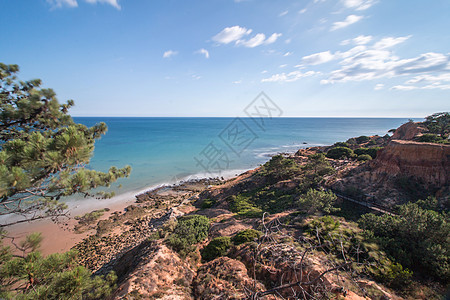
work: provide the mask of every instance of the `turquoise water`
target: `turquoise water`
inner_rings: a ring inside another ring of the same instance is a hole
[[[110,166],[122,167],[129,164],[132,168],[132,175],[127,179],[118,180],[123,187],[115,193],[119,194],[143,190],[149,187],[165,183],[170,183],[187,178],[191,175],[202,176],[228,176],[243,170],[253,168],[267,161],[271,155],[281,152],[293,152],[302,147],[318,145],[329,145],[339,141],[344,141],[351,137],[363,135],[385,135],[389,129],[396,128],[409,120],[401,118],[278,118],[259,120],[247,118],[124,118],[100,117],[76,117],[74,121],[90,126],[103,121],[108,125],[108,133],[96,143],[94,155],[89,167],[105,172]]]

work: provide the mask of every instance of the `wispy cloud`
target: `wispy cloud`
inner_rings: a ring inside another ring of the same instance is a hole
[[[47,4],[48,2],[54,10],[54,8],[71,7],[78,7],[78,3],[77,0],[47,0]],[[86,2],[92,4],[102,3],[111,5],[112,6],[119,10],[121,9],[121,7],[118,2],[118,0],[83,0]]]
[[[60,8],[65,6],[68,7],[77,7],[78,5],[77,0],[47,0],[47,4],[48,2],[50,4],[52,8]]]
[[[364,16],[352,15],[348,15],[344,21],[335,22],[331,28],[330,31],[334,31],[339,29],[344,28],[357,22],[364,18],[362,17]]]
[[[84,0],[87,2],[92,4],[103,3],[108,4],[114,7],[119,10],[121,9],[121,7],[118,2],[118,0]]]
[[[198,50],[194,53],[196,53],[201,54],[205,56],[206,59],[207,57],[207,60],[210,56],[209,51],[203,48]]]
[[[265,78],[260,81],[263,82],[293,82],[298,80],[302,78],[312,76],[318,74],[318,72],[310,71],[304,73],[300,71],[292,71],[294,72],[287,73],[275,74],[268,78]]]
[[[323,51],[325,52],[316,53],[308,56],[304,56],[302,59],[302,63],[304,64],[315,65],[324,63],[330,61],[334,59],[334,55],[329,51]]]
[[[279,17],[282,17],[288,14],[290,12],[288,10],[281,12],[279,15]]]
[[[265,33],[259,33],[255,35],[249,39],[244,39],[244,37],[252,33],[253,30],[238,26],[233,26],[231,27],[227,27],[213,37],[212,40],[218,43],[223,44],[228,44],[233,42],[237,45],[240,45],[251,48],[259,46],[265,44],[270,44],[275,42],[281,35],[280,33],[275,33],[270,36],[266,39]]]
[[[376,84],[374,88],[374,90],[380,90],[384,89],[384,84]]]
[[[178,52],[177,51],[169,50],[167,52],[166,50],[163,54],[163,58],[169,58],[178,54]]]
[[[352,39],[348,39],[341,42],[341,45],[346,45],[353,44],[360,45],[364,45],[370,42],[373,38],[372,36],[368,35],[369,36],[361,35],[357,37]]]
[[[341,1],[345,7],[353,9],[360,11],[365,10],[377,3],[377,0],[341,0]]]

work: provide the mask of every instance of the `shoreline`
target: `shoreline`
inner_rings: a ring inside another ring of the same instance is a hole
[[[123,213],[126,207],[137,203],[137,196],[143,194],[164,188],[171,188],[179,186],[185,183],[194,182],[199,180],[223,178],[225,181],[236,177],[243,173],[255,168],[248,169],[236,169],[225,172],[220,176],[212,177],[211,174],[201,173],[192,174],[185,177],[172,183],[165,182],[147,187],[146,188],[121,194],[109,199],[91,199],[75,200],[71,202],[66,202],[69,207],[67,211],[69,217],[60,217],[57,223],[49,219],[37,220],[8,226],[7,231],[7,236],[13,236],[15,239],[5,238],[3,244],[10,245],[14,251],[13,241],[16,245],[29,234],[36,232],[40,232],[43,238],[39,249],[44,256],[54,253],[62,253],[68,251],[74,246],[95,232],[96,231],[92,229],[82,233],[76,233],[73,228],[78,222],[74,217],[78,215],[82,215],[100,209],[109,208],[97,221],[105,220],[115,213]]]

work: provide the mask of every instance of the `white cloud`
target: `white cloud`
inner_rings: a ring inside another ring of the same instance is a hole
[[[251,29],[247,29],[243,27],[238,26],[235,26],[231,27],[227,27],[224,29],[219,33],[212,38],[215,41],[222,44],[226,44],[240,40],[243,36],[250,34],[252,31]]]
[[[269,44],[273,43],[281,36],[283,35],[280,33],[273,33],[265,42],[265,44]]]
[[[215,41],[222,44],[228,44],[234,41],[236,45],[240,45],[251,48],[259,46],[263,44],[270,44],[275,42],[282,34],[280,33],[274,33],[266,39],[265,34],[259,33],[247,40],[243,39],[245,36],[250,34],[253,30],[238,26],[234,26],[232,27],[228,27],[224,29],[219,33],[212,38]]]
[[[84,0],[87,2],[93,4],[101,3],[105,3],[110,5],[114,7],[119,10],[121,9],[120,4],[119,6],[118,0]]]
[[[302,59],[302,63],[305,64],[312,65],[316,65],[328,62],[334,59],[334,55],[329,51],[325,51],[325,52],[316,53],[308,56],[304,56]]]
[[[231,83],[236,84],[241,84],[242,82],[242,80],[236,80],[238,81],[234,81]]]
[[[78,1],[76,0],[47,0],[47,4],[48,2],[52,7],[53,8],[61,8],[65,6],[70,7],[78,7]],[[118,0],[83,0],[86,2],[92,4],[103,3],[108,4],[114,7],[119,10],[121,9],[120,4],[119,6]]]
[[[373,37],[369,35],[369,36],[360,35],[352,40],[354,44],[359,45],[364,45],[368,43],[372,40]]]
[[[292,52],[287,52],[282,56],[288,57],[286,56],[290,56],[294,53]]]
[[[238,40],[236,43],[236,45],[242,45],[246,47],[252,48],[263,44],[265,40],[265,35],[262,33],[258,33],[260,34],[257,34],[252,38],[246,41],[244,40]]]
[[[308,10],[305,8],[301,10],[300,9],[299,14],[303,14]]]
[[[284,11],[279,14],[279,18],[280,17],[284,16],[288,14],[288,10]]]
[[[205,58],[209,59],[208,58],[210,57],[209,52],[209,51],[203,48],[201,49],[196,51],[195,53],[201,54],[205,56]]]
[[[263,70],[261,73],[264,74],[269,72],[267,70]]]
[[[341,0],[344,6],[348,8],[354,9],[359,11],[368,9],[369,8],[378,2],[375,0]]]
[[[334,53],[327,51],[320,52],[303,57],[302,63],[296,67],[305,68],[306,65],[316,65],[326,63],[333,60],[337,61],[337,68],[328,73],[327,78],[321,80],[321,84],[327,84],[339,82],[359,81],[383,78],[406,77],[407,79],[404,84],[398,85],[391,88],[396,90],[435,89],[446,90],[450,88],[450,53],[445,54],[431,52],[421,54],[411,58],[401,58],[395,55],[391,48],[408,40],[411,36],[403,37],[388,37],[371,43],[372,37],[361,36],[347,42],[365,45],[358,45],[344,52],[338,51]],[[384,88],[383,84],[377,84],[374,89],[377,90]],[[274,78],[271,80],[280,79],[281,77]]]
[[[77,0],[47,0],[47,4],[48,2],[52,7],[53,8],[60,8],[64,6],[73,7],[77,7],[78,5]]]
[[[299,71],[292,71],[294,72],[287,73],[275,74],[268,78],[265,78],[260,81],[263,82],[293,82],[298,80],[302,78],[312,76],[319,73],[313,71],[309,71],[305,73],[303,73]]]
[[[163,55],[163,58],[169,58],[178,54],[178,52],[177,51],[169,50],[167,51],[165,51]]]
[[[392,47],[404,42],[404,41],[408,40],[411,36],[410,34],[410,36],[402,37],[396,37],[398,38],[390,37],[384,38],[377,42],[374,46],[374,48],[379,49],[384,49]]]
[[[283,64],[279,66],[280,68],[284,68],[288,66],[287,64]]]
[[[346,27],[359,21],[364,17],[362,16],[352,15],[348,15],[344,21],[342,21],[333,23],[333,25],[330,30],[331,31],[333,31]]]
[[[384,88],[384,84],[377,84],[376,86],[375,84],[374,90],[380,90]]]
[[[286,44],[290,44],[292,40],[293,39],[286,39],[285,42]]]

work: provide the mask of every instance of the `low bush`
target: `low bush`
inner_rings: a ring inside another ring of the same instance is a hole
[[[189,253],[194,250],[193,244],[194,245],[202,241],[207,238],[210,225],[210,221],[207,217],[198,215],[192,215],[186,216],[180,218],[175,226],[174,231],[170,234],[166,240],[166,242],[171,248],[179,253],[182,257],[186,257]]]
[[[367,155],[371,156],[372,159],[375,159],[377,155],[377,152],[382,149],[382,147],[378,147],[366,148],[362,147],[364,148],[359,148],[354,150],[354,153],[359,156],[360,155]]]
[[[349,143],[345,142],[337,142],[333,144],[332,147],[347,147],[347,148],[349,147]]]
[[[316,213],[320,211],[328,214],[332,212],[339,210],[333,206],[337,198],[333,192],[329,191],[324,191],[309,189],[306,194],[301,197],[298,202],[301,210],[305,211],[310,214]]]
[[[367,161],[372,160],[372,157],[370,155],[366,154],[361,154],[363,155],[359,155],[357,158],[358,161]]]
[[[216,200],[214,199],[208,199],[210,198],[203,200],[202,205],[201,203],[201,208],[204,209],[210,208],[214,206],[216,204]]]
[[[231,245],[231,241],[230,237],[225,236],[221,236],[221,237],[214,238],[207,246],[202,249],[201,254],[203,260],[208,261],[214,260],[215,258],[223,256],[227,253]]]
[[[287,158],[281,155],[275,155],[267,162],[260,168],[259,174],[267,178],[271,181],[275,181],[287,179],[293,176],[298,173],[300,169],[299,165],[295,161],[295,160],[291,158]]]
[[[367,136],[360,136],[356,138],[355,139],[357,144],[360,144],[368,142],[372,139],[371,138]]]
[[[252,229],[246,229],[237,233],[232,239],[233,243],[236,245],[238,245],[249,242],[252,242],[260,238],[263,234],[261,231],[259,231]]]
[[[336,147],[329,150],[326,155],[328,158],[337,159],[352,158],[354,155],[353,150],[349,148],[345,147]]]
[[[426,133],[428,134],[423,134],[423,135],[417,138],[418,143],[419,142],[434,143],[447,143],[449,142],[448,139],[442,137],[436,134]]]

